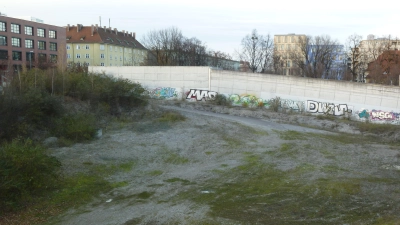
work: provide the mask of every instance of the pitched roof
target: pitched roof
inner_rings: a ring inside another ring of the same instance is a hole
[[[112,30],[109,28],[103,28],[95,26],[83,26],[79,24],[76,26],[67,26],[66,31],[67,43],[92,43],[111,44],[119,46],[124,46],[124,47],[141,49],[146,50],[146,48],[139,42],[135,38],[135,34],[125,32],[121,32],[116,29]]]

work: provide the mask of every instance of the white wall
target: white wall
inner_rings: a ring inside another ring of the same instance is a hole
[[[217,93],[224,94],[233,99],[240,105],[240,101],[251,101],[252,105],[262,102],[266,104],[273,98],[280,97],[285,105],[295,110],[303,110],[315,113],[329,113],[335,115],[348,115],[361,120],[369,119],[378,122],[387,122],[400,123],[400,86],[388,86],[342,81],[338,81],[288,76],[247,73],[231,71],[213,70],[207,67],[101,67],[89,66],[89,72],[104,72],[111,75],[126,78],[139,83],[146,87],[151,95],[174,99],[186,99],[190,94],[190,99],[195,101],[206,95],[203,100],[211,98]],[[196,88],[196,92],[189,91]]]
[[[209,89],[209,79],[210,67],[166,67],[144,66],[133,66],[111,67],[89,66],[89,71],[91,72],[100,73],[104,72],[111,75],[118,77],[126,78],[139,83],[146,87],[168,87],[191,88],[202,88]]]

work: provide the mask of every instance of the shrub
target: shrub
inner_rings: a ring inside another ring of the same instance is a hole
[[[55,126],[53,130],[53,133],[58,136],[66,139],[80,142],[81,141],[89,140],[93,139],[96,133],[97,129],[96,118],[91,114],[79,113],[77,114],[69,114],[62,117],[55,121]]]
[[[10,143],[4,144],[0,151],[0,208],[7,210],[11,210],[21,206],[24,202],[29,200],[31,196],[39,195],[52,188],[57,184],[59,176],[59,169],[61,165],[59,161],[54,157],[49,156],[45,153],[45,149],[42,146],[34,145],[30,139],[24,141],[18,140],[14,140]]]
[[[278,112],[281,106],[281,101],[280,97],[278,97],[271,99],[269,102],[269,108],[273,110],[274,112]]]
[[[0,139],[11,140],[17,136],[24,137],[30,137],[34,134],[34,130],[46,130],[52,125],[51,120],[61,115],[63,111],[61,100],[57,97],[52,96],[45,92],[39,90],[31,89],[24,93],[18,94],[8,92],[5,94],[0,96]]]
[[[214,100],[214,102],[218,105],[229,106],[231,105],[231,101],[230,100],[226,98],[226,96],[221,94],[217,94]]]

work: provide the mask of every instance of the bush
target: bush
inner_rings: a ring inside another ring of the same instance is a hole
[[[218,105],[229,106],[231,105],[231,101],[230,100],[226,98],[226,96],[221,94],[217,94],[214,100],[214,102]]]
[[[54,127],[53,132],[56,136],[70,140],[76,141],[78,142],[93,139],[96,133],[97,129],[97,125],[95,117],[91,114],[79,113],[78,114],[66,115],[56,120],[55,123],[56,126]]]
[[[18,94],[7,93],[0,96],[0,139],[4,139],[9,141],[18,136],[23,137],[32,137],[36,129],[37,130],[47,130],[52,124],[51,122],[53,118],[59,117],[62,113],[63,109],[60,98],[52,96],[45,92],[39,90],[31,89],[24,93]],[[1,129],[6,128],[8,129]]]
[[[59,161],[55,158],[47,155],[44,148],[33,144],[31,140],[26,140],[27,141],[14,140],[10,143],[4,144],[0,151],[0,207],[6,211],[14,209],[20,206],[30,199],[31,196],[39,195],[52,188],[57,184],[59,176],[59,169],[61,165]]]
[[[281,106],[281,101],[280,97],[278,97],[271,99],[269,102],[269,108],[273,110],[274,112],[278,112]]]

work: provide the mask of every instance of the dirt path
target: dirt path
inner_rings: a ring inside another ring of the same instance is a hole
[[[102,138],[87,144],[79,144],[69,147],[54,149],[54,155],[60,159],[70,173],[84,171],[89,167],[128,164],[133,165],[132,169],[121,171],[111,174],[106,179],[113,183],[124,184],[102,195],[86,206],[71,210],[53,221],[56,224],[249,224],[370,224],[397,221],[400,208],[400,171],[400,147],[370,142],[344,123],[334,127],[338,130],[343,129],[355,135],[344,135],[321,130],[279,123],[289,118],[279,118],[278,114],[245,110],[239,118],[232,109],[231,113],[219,114],[198,110],[195,105],[176,105],[169,103],[162,108],[149,106],[150,111],[174,110],[185,116],[187,120],[174,123],[156,123],[151,120],[144,120],[130,124],[119,130],[105,130]],[[310,124],[315,123],[295,114],[290,116],[290,120]],[[332,121],[316,121],[328,124]]]

